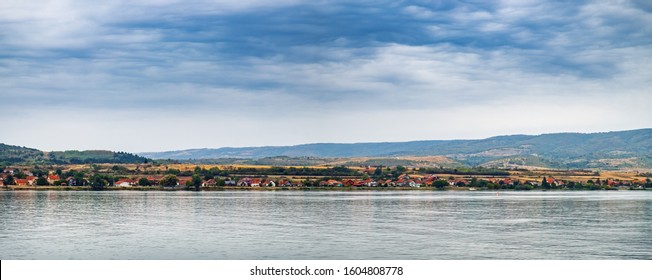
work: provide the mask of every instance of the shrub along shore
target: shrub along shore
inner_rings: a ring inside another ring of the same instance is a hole
[[[31,166],[1,168],[0,187],[4,190],[56,190],[65,191],[104,190],[167,191],[214,191],[237,190],[272,191],[280,190],[303,191],[313,191],[332,190],[338,191],[375,190],[385,191],[398,190],[426,190],[479,191],[512,190],[516,191],[539,190],[641,190],[652,189],[651,174],[635,172],[600,172],[592,170],[528,170],[518,169],[506,170],[477,167],[473,168],[413,168],[400,166],[320,167],[231,166],[159,165],[150,164],[100,165],[85,165]]]

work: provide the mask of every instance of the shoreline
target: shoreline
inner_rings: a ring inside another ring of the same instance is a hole
[[[594,190],[586,189],[535,189],[527,190],[505,189],[471,189],[467,187],[456,187],[440,189],[430,187],[426,188],[394,187],[281,187],[254,187],[202,187],[198,190],[188,187],[164,187],[160,186],[142,187],[118,187],[114,186],[101,189],[93,189],[92,187],[82,186],[73,187],[67,186],[0,186],[0,191],[149,191],[176,192],[180,191],[195,192],[204,191],[209,192],[232,191],[272,191],[297,192],[312,191],[310,192],[331,191],[351,192],[358,191],[411,191],[464,192],[528,192],[532,191],[549,192],[566,192],[589,191],[652,191],[652,189],[615,188]]]

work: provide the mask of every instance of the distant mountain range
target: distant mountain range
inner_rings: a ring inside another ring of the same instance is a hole
[[[652,168],[652,128],[635,130],[598,133],[560,133],[537,135],[520,135],[500,136],[477,140],[438,140],[399,142],[341,144],[333,143],[321,143],[290,146],[276,146],[208,149],[196,149],[161,152],[139,153],[140,156],[156,159],[192,160],[222,159],[226,158],[257,159],[276,157],[354,158],[363,157],[380,158],[442,156],[465,165],[493,167],[521,167],[525,166],[559,168],[634,168],[639,167]]]
[[[106,163],[143,163],[155,159],[168,159],[193,163],[288,165],[394,165],[417,166],[480,166],[496,168],[513,168],[530,167],[584,169],[652,168],[652,128],[635,130],[599,133],[560,133],[537,135],[522,135],[500,136],[477,140],[440,140],[422,141],[348,144],[324,143],[284,146],[206,149],[198,149],[134,154],[101,150],[81,151],[63,151],[45,152],[25,147],[0,144],[0,165],[61,164]]]

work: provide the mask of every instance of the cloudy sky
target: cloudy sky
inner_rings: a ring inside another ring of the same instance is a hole
[[[404,1],[252,0],[187,0],[107,1],[61,0],[42,1],[1,0],[0,13],[0,142],[49,150],[82,149],[106,149],[136,152],[206,147],[280,145],[322,142],[373,142],[436,139],[469,139],[508,134],[535,134],[566,131],[583,132],[608,131],[652,127],[652,2],[645,0],[615,1],[480,1],[408,0]]]

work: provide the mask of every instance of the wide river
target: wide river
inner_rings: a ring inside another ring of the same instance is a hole
[[[6,191],[0,193],[0,259],[652,259],[652,192],[637,191],[597,192],[358,192],[148,192],[127,191],[106,192]]]

